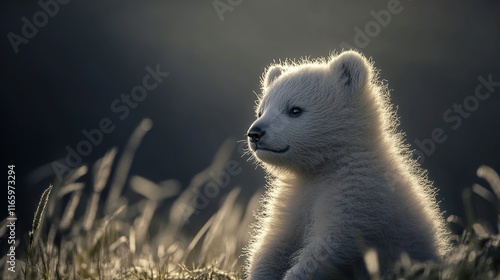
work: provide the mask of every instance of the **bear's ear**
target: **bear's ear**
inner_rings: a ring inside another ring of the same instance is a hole
[[[278,65],[271,65],[267,70],[263,80],[262,85],[264,88],[267,87],[285,71],[285,70],[282,66]]]
[[[371,66],[367,59],[359,53],[355,51],[348,51],[341,53],[338,57],[333,57],[329,64],[330,70],[331,70],[335,80],[338,85],[350,94],[354,94],[364,87],[371,79]]]

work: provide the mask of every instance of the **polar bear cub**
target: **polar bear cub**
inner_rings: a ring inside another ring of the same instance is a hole
[[[387,89],[378,79],[375,69],[365,57],[354,51],[346,51],[322,60],[283,63],[269,66],[262,79],[262,94],[259,98],[256,109],[257,118],[248,131],[248,146],[256,160],[268,173],[268,186],[247,252],[246,275],[248,279],[330,279],[334,277],[369,278],[363,258],[367,249],[376,249],[379,271],[382,275],[390,273],[393,264],[403,252],[417,260],[438,260],[449,248],[448,234],[435,198],[435,191],[403,142],[403,134],[397,131],[397,119],[390,103]]]

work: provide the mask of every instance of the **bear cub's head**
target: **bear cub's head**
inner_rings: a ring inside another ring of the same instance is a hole
[[[263,166],[272,169],[307,172],[309,170],[317,170],[335,160],[338,155],[360,137],[367,137],[366,132],[371,125],[370,120],[373,116],[373,110],[369,108],[376,100],[371,97],[377,87],[372,80],[374,71],[371,64],[364,56],[354,51],[346,51],[336,56],[331,56],[328,60],[306,61],[299,63],[272,64],[264,74],[261,82],[262,92],[256,107],[256,119],[247,131],[248,145],[254,156]]]

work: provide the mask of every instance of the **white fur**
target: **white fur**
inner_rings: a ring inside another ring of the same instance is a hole
[[[390,103],[387,88],[381,84],[371,63],[358,52],[346,51],[337,56],[332,56],[326,60],[306,61],[270,66],[262,80],[262,92],[256,110],[258,117],[249,130],[258,127],[266,132],[256,144],[249,141],[249,146],[254,156],[267,172],[269,180],[266,195],[262,198],[263,209],[259,215],[252,239],[247,249],[248,257],[246,272],[248,279],[330,279],[333,275],[366,279],[367,275],[362,254],[369,248],[376,248],[381,274],[387,274],[403,251],[416,260],[438,260],[449,248],[447,232],[435,198],[435,191],[403,142],[401,133],[396,130],[397,119]],[[295,106],[304,111],[295,117],[288,112]],[[270,151],[287,151],[280,153]]]

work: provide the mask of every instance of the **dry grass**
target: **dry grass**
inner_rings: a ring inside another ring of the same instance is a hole
[[[191,205],[196,198],[193,191],[202,187],[207,181],[211,170],[222,170],[235,146],[230,142],[224,143],[215,156],[213,162],[208,168],[196,175],[181,194],[179,182],[173,180],[157,183],[138,176],[127,179],[134,152],[151,125],[146,121],[137,128],[120,158],[116,161],[117,149],[112,149],[92,167],[92,187],[77,181],[89,171],[86,165],[76,169],[60,184],[52,186],[43,194],[35,216],[30,243],[26,254],[17,260],[16,273],[7,271],[6,256],[0,260],[0,274],[2,279],[138,279],[142,280],[159,279],[241,279],[243,259],[239,257],[248,237],[249,225],[252,221],[252,211],[256,206],[257,194],[246,208],[236,202],[239,195],[239,188],[234,187],[224,199],[218,211],[192,236],[186,234],[187,218],[195,214]],[[497,173],[487,166],[478,168],[478,176],[488,181],[492,191],[477,184],[464,194],[464,198],[470,214],[464,225],[464,233],[456,238],[456,248],[440,263],[415,263],[404,256],[399,263],[397,272],[392,279],[500,279],[500,237],[486,225],[478,222],[470,205],[470,195],[474,193],[496,206],[500,222],[500,180]],[[171,209],[169,218],[154,216],[161,202],[171,197],[176,197]],[[128,180],[133,190],[144,198],[137,202],[129,202],[122,194]],[[108,185],[110,189],[107,202],[103,203],[101,193]],[[89,199],[84,201],[83,190],[88,187],[93,191]],[[449,222],[460,223],[459,217],[450,217]],[[152,226],[156,229],[154,235],[150,234]],[[80,207],[85,209],[80,213],[76,210]],[[114,177],[110,176],[115,165]]]

